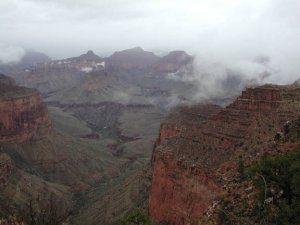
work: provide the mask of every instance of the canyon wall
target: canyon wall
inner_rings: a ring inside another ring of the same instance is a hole
[[[279,86],[267,85],[256,88],[249,88],[229,106],[215,113],[211,113],[205,117],[200,117],[203,113],[199,108],[195,110],[178,110],[176,118],[172,113],[162,124],[159,137],[152,157],[153,175],[148,208],[150,217],[156,222],[167,222],[171,224],[180,225],[190,224],[198,220],[224,191],[224,188],[235,172],[238,160],[242,158],[247,165],[256,161],[266,154],[276,154],[275,150],[271,148],[275,135],[287,121],[293,121],[300,113],[300,88],[296,86]]]
[[[42,97],[36,90],[17,86],[0,83],[0,142],[13,141],[22,142],[35,139],[39,139],[45,136],[50,128],[51,124],[48,118],[48,110],[46,105],[42,101]]]

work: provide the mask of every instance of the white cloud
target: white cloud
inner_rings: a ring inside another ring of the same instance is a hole
[[[53,0],[12,0],[0,2],[0,43],[9,43],[15,46],[21,46],[27,49],[34,49],[45,52],[54,58],[62,58],[78,55],[90,48],[101,55],[108,55],[114,51],[136,46],[140,46],[148,50],[156,49],[165,50],[183,49],[202,58],[214,59],[223,64],[229,64],[234,67],[244,65],[250,59],[260,55],[268,55],[271,59],[270,66],[278,72],[278,76],[271,76],[270,80],[274,79],[282,83],[288,82],[298,77],[300,68],[298,62],[300,50],[300,2],[295,0],[174,0]]]
[[[0,64],[15,63],[19,61],[24,55],[25,53],[24,49],[19,47],[9,45],[1,44],[0,42]]]

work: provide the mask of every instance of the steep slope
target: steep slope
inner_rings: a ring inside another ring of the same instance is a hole
[[[110,188],[109,188],[99,196],[96,189],[88,194],[89,204],[85,205],[74,219],[74,224],[83,224],[87,225],[100,224],[117,224],[116,221],[120,220],[123,216],[137,207],[145,207],[150,186],[151,178],[151,172],[150,165],[146,164],[143,168],[135,172],[125,176],[119,180],[114,184],[110,184]]]
[[[15,141],[22,142],[27,141],[33,139],[39,139],[47,135],[49,129],[51,124],[48,118],[47,107],[42,101],[40,94],[36,90],[17,86],[13,85],[14,82],[2,75],[0,81],[0,142],[7,141]]]
[[[2,150],[8,154],[14,153],[19,155],[23,161],[37,168],[45,174],[47,178],[55,182],[59,182],[70,185],[77,182],[93,183],[99,181],[105,176],[114,176],[119,173],[117,168],[122,166],[122,162],[115,159],[109,152],[104,141],[82,140],[63,133],[56,128],[51,130],[51,123],[48,117],[48,111],[47,106],[43,103],[40,95],[36,90],[13,85],[0,84],[0,141],[5,148]],[[1,76],[4,83],[8,83],[4,76]],[[112,164],[118,162],[118,166]]]
[[[34,143],[41,141],[47,137],[51,128],[51,124],[48,118],[48,111],[46,106],[42,101],[40,94],[36,90],[23,87],[15,86],[13,80],[1,74],[0,79],[0,169],[0,216],[5,216],[8,214],[20,212],[29,201],[39,195],[43,196],[46,193],[51,193],[58,198],[63,199],[64,203],[67,208],[72,206],[71,195],[66,186],[50,182],[40,175],[40,171],[36,170],[32,164],[25,159],[25,145],[30,145],[28,151],[35,155],[37,149],[33,147]]]
[[[48,111],[46,105],[43,103],[40,95],[36,90],[13,85],[13,81],[3,75],[0,78],[0,115],[1,126],[0,135],[0,216],[5,216],[9,214],[19,213],[31,199],[47,196],[51,193],[65,203],[65,208],[69,211],[73,208],[72,194],[90,189],[100,184],[104,184],[111,179],[119,176],[123,167],[127,165],[129,160],[114,157],[107,145],[106,140],[93,140],[77,138],[62,132],[63,129],[59,129],[56,121],[53,129],[48,118]],[[73,117],[71,121],[77,121]],[[79,126],[85,127],[84,123]]]
[[[275,135],[287,121],[293,121],[300,112],[300,89],[298,85],[284,86],[267,85],[257,88],[249,88],[230,105],[203,123],[196,121],[184,129],[179,129],[174,133],[166,132],[163,126],[160,132],[160,144],[155,148],[152,161],[153,165],[153,174],[152,185],[149,198],[149,213],[152,219],[157,222],[165,221],[174,224],[190,224],[202,216],[217,197],[221,195],[228,180],[236,170],[237,163],[241,156],[248,165],[256,161],[263,155],[267,153],[277,154],[271,147]]]

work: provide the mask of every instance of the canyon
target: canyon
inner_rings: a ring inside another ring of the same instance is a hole
[[[4,200],[0,207],[6,213],[17,213],[9,206],[13,204],[21,208],[23,203],[37,194],[54,193],[66,202],[69,208],[76,211],[70,219],[75,224],[110,224],[119,219],[135,207],[144,205],[150,183],[150,168],[148,164],[158,131],[160,122],[168,110],[167,103],[177,88],[186,89],[184,83],[170,80],[164,76],[167,72],[162,73],[158,77],[153,67],[161,58],[139,48],[119,52],[108,58],[101,58],[90,51],[77,57],[50,61],[46,58],[31,65],[23,63],[15,66],[11,65],[3,70],[16,80],[3,76],[3,84],[0,89],[3,96],[0,118],[3,124],[1,132],[1,155],[3,159],[3,167],[7,172],[1,176],[2,183],[0,197]],[[35,183],[36,187],[28,191],[28,183]],[[176,60],[168,60],[168,63],[177,64]],[[187,65],[178,59],[182,63],[175,68]],[[20,188],[21,192],[17,195],[16,188]],[[122,204],[115,204],[123,199]],[[100,215],[97,209],[102,208]],[[25,177],[18,181],[17,177]]]
[[[71,224],[114,224],[136,207],[147,208],[151,218],[155,223],[185,225],[194,223],[207,224],[203,219],[217,203],[219,198],[226,193],[233,190],[232,183],[236,178],[236,170],[239,160],[243,160],[246,166],[251,165],[266,155],[277,155],[291,148],[272,148],[275,136],[282,132],[284,124],[293,122],[299,115],[300,88],[298,83],[284,86],[268,85],[247,88],[237,97],[229,96],[219,99],[206,99],[199,103],[193,98],[198,90],[196,85],[184,81],[183,76],[190,76],[194,58],[183,51],[173,51],[161,57],[138,47],[117,52],[109,57],[100,57],[91,50],[77,57],[55,60],[44,57],[37,63],[6,67],[9,77],[0,75],[0,196],[3,200],[0,205],[0,211],[8,213],[17,211],[8,206],[10,202],[19,207],[36,194],[53,193],[64,201],[73,212],[69,219]],[[229,75],[229,86],[235,85],[235,80]],[[216,104],[224,105],[232,98],[236,99],[224,108]]]

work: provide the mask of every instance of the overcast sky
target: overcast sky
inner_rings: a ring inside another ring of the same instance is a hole
[[[54,58],[61,58],[79,55],[89,49],[93,50],[102,57],[118,50],[139,46],[147,50],[161,52],[178,49],[183,49],[192,54],[208,57],[233,60],[238,59],[255,57],[259,55],[269,55],[276,63],[281,61],[284,66],[293,68],[292,73],[297,73],[299,68],[300,44],[300,0],[295,0],[0,0],[0,60],[5,61],[13,60],[22,54],[22,49],[34,49],[45,53]]]

